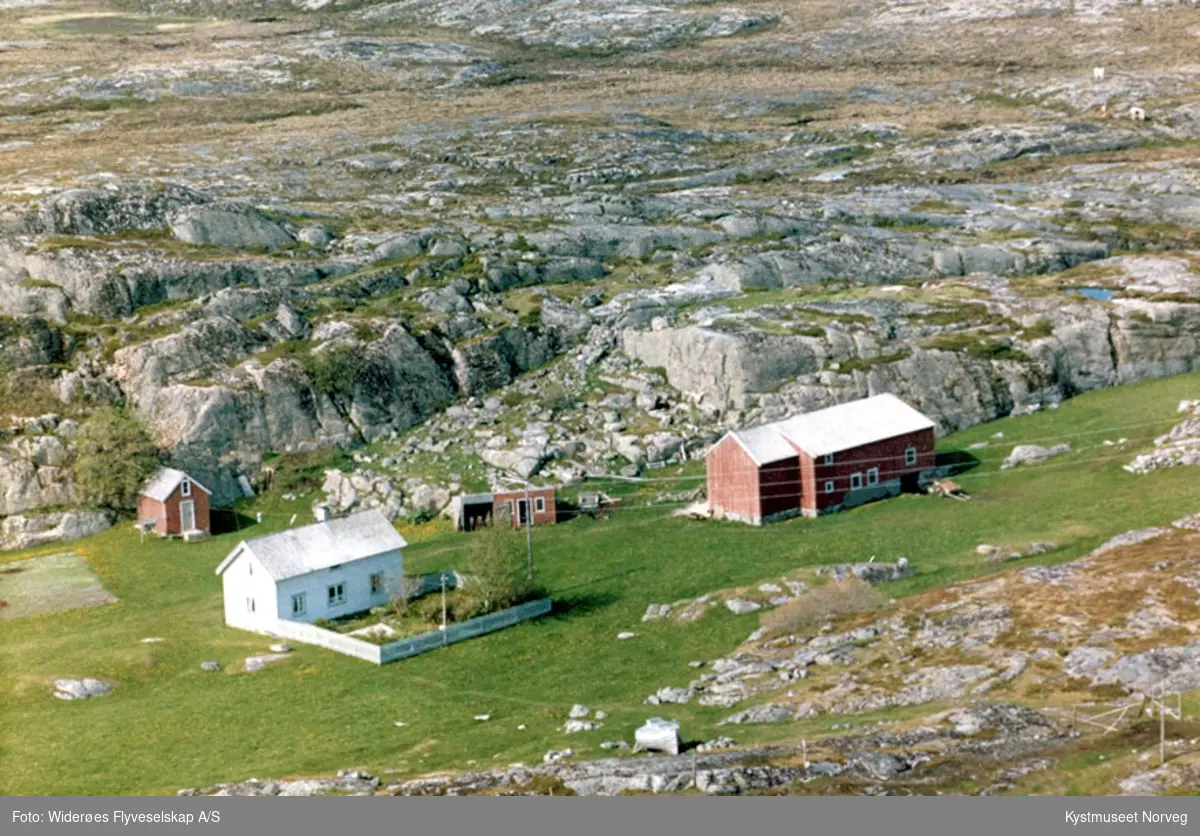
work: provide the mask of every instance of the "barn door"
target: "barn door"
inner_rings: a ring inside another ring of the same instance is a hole
[[[190,500],[180,502],[181,531],[186,532],[195,530],[196,525],[195,510],[195,502]]]
[[[517,501],[518,513],[518,525],[523,526],[527,525],[529,521],[529,501],[525,499],[522,499]]]

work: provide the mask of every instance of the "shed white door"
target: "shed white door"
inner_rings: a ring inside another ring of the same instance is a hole
[[[181,531],[186,532],[194,530],[196,523],[194,501],[190,500],[180,502]]]

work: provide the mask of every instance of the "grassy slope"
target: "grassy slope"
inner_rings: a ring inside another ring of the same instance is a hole
[[[1007,438],[975,453],[984,464],[959,480],[976,497],[970,504],[911,495],[815,521],[795,521],[763,528],[663,519],[664,508],[630,509],[610,521],[581,520],[534,533],[538,574],[564,608],[553,617],[382,668],[303,646],[280,666],[253,674],[239,672],[243,657],[266,649],[267,639],[223,627],[216,564],[236,540],[232,534],[194,545],[148,541],[144,546],[124,527],[77,544],[118,604],[0,623],[0,794],[160,793],[221,780],[326,773],[341,767],[427,771],[441,767],[539,761],[546,749],[570,746],[582,755],[599,755],[598,741],[625,736],[653,712],[677,717],[689,738],[710,738],[725,710],[692,706],[646,707],[643,698],[665,684],[687,684],[689,659],[710,659],[732,650],[758,622],[719,611],[690,626],[638,623],[645,606],[769,578],[800,565],[909,555],[917,576],[888,587],[894,597],[992,570],[972,551],[975,544],[1055,540],[1066,548],[1041,560],[1065,560],[1080,555],[1116,532],[1171,520],[1200,508],[1200,482],[1188,467],[1135,478],[1120,469],[1133,454],[1099,446],[1103,439],[1124,436],[1143,446],[1173,423],[1177,400],[1197,394],[1200,375],[1189,375],[1086,395],[1045,414],[1004,420],[943,439],[942,450],[961,449],[1002,429]],[[1069,436],[1081,450],[1038,467],[1000,472],[997,461],[1018,441]],[[462,535],[444,534],[415,543],[409,551],[410,571],[427,571],[461,562]],[[73,704],[52,699],[50,681],[57,676],[112,677],[119,685],[110,697]],[[557,730],[575,701],[606,709],[611,715],[600,731],[565,737]],[[267,515],[258,530],[285,525],[293,509],[271,499],[258,505]],[[743,742],[799,732],[801,725],[738,729]],[[219,659],[227,670],[214,676],[198,669],[204,659]],[[614,640],[626,628],[641,634],[631,641]],[[473,721],[478,713],[492,713],[490,723]],[[141,644],[150,635],[167,641]]]

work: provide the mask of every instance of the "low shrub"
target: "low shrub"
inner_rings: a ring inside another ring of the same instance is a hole
[[[885,602],[884,596],[866,582],[853,577],[818,587],[773,610],[763,614],[760,619],[761,626],[771,635],[777,635],[808,631],[819,627],[831,619],[850,614],[872,611],[881,608]]]

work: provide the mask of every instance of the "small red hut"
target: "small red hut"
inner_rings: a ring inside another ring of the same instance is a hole
[[[137,516],[139,525],[163,536],[187,535],[197,533],[208,533],[210,529],[210,490],[182,471],[170,468],[161,468],[148,479],[137,497]]]

